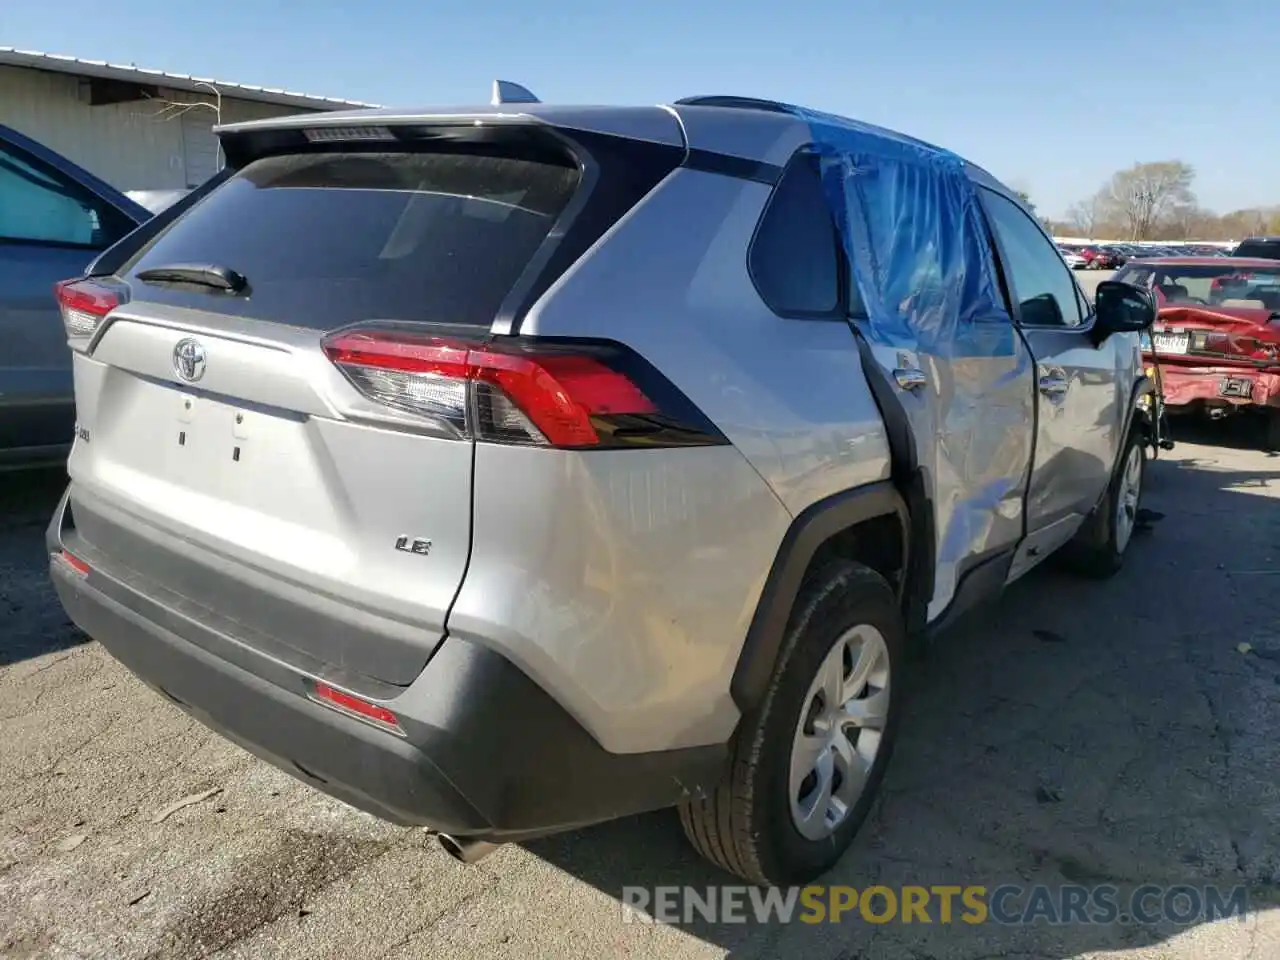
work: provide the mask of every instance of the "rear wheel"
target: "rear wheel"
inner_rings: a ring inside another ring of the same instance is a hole
[[[868,813],[886,769],[901,714],[905,632],[894,592],[881,576],[861,565],[839,560],[812,578],[798,599],[773,678],[759,708],[743,718],[726,778],[709,797],[685,802],[679,812],[688,839],[701,854],[723,868],[755,883],[793,884],[807,882],[829,869],[845,852]]]

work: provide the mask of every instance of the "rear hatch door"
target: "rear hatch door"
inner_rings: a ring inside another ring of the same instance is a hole
[[[107,564],[223,625],[223,632],[302,667],[402,685],[413,681],[444,634],[445,618],[465,572],[470,542],[472,441],[370,401],[325,357],[321,341],[334,330],[371,321],[394,321],[452,333],[486,336],[504,299],[525,271],[578,187],[581,172],[573,163],[510,154],[498,148],[409,151],[367,144],[358,153],[342,149],[278,154],[251,161],[147,244],[110,279],[127,288],[128,301],[111,312],[92,344],[77,357],[76,383],[80,436],[70,460],[75,531]],[[214,275],[242,277],[241,286],[205,282]]]

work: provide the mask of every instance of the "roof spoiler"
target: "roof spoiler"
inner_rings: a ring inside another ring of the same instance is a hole
[[[705,106],[760,110],[778,113],[791,113],[795,108],[781,102],[750,97],[729,95],[697,95],[683,98],[675,101],[676,106]]]
[[[496,106],[507,104],[532,104],[541,102],[530,90],[519,84],[509,81],[494,79],[492,87],[491,105]]]

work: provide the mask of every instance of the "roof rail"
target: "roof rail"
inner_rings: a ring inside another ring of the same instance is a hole
[[[704,95],[688,97],[675,101],[675,105],[706,106],[758,110],[777,113],[790,113],[791,109],[786,105],[776,101],[747,97],[727,95]]]
[[[492,88],[491,105],[496,106],[507,104],[519,103],[528,104],[541,102],[529,89],[519,84],[509,81],[494,79]]]

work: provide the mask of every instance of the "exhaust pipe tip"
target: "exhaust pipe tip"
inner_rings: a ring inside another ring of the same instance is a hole
[[[497,848],[498,844],[470,838],[461,838],[442,833],[438,835],[439,845],[451,856],[462,863],[474,864],[490,854]]]

